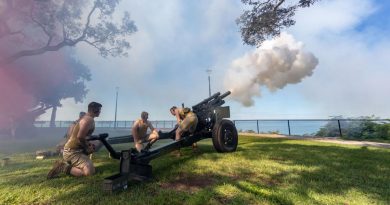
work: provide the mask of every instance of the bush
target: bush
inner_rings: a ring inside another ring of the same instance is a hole
[[[280,134],[279,130],[276,130],[272,131],[267,132],[270,134]]]
[[[390,139],[390,124],[381,124],[375,121],[376,118],[373,116],[368,117],[362,117],[354,119],[343,119],[342,117],[338,117],[338,119],[334,118],[330,121],[322,128],[316,133],[316,136],[331,137],[335,137],[340,135],[339,133],[340,131],[338,125],[337,120],[340,120],[340,124],[342,133],[344,138],[351,139],[361,139],[359,140],[368,139],[383,139],[385,140]]]
[[[250,133],[258,133],[253,130],[248,130],[245,132]]]
[[[375,127],[375,131],[378,138],[386,140],[390,140],[390,124],[380,124]]]

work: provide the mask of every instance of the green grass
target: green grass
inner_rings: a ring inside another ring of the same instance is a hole
[[[151,182],[141,183],[130,182],[128,190],[114,194],[104,193],[101,188],[104,178],[117,173],[119,169],[119,164],[117,160],[109,159],[105,150],[101,151],[94,156],[94,160],[98,173],[92,177],[78,178],[66,176],[49,181],[45,180],[46,174],[56,158],[52,158],[45,160],[35,160],[33,154],[21,154],[11,155],[11,164],[6,167],[0,168],[0,204],[390,204],[390,149],[341,145],[303,140],[276,139],[245,136],[240,136],[238,149],[235,153],[224,154],[216,153],[210,140],[201,141],[199,145],[200,154],[193,154],[190,148],[183,149],[184,157],[175,157],[169,154],[152,161],[154,178]],[[131,145],[121,145],[117,148],[125,148]]]

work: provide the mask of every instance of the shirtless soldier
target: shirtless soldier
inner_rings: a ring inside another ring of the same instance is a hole
[[[57,161],[54,166],[50,171],[47,176],[48,180],[57,177],[61,173],[69,174],[77,177],[82,176],[89,176],[95,174],[95,168],[93,164],[88,155],[95,151],[95,146],[93,143],[89,143],[86,139],[87,136],[91,135],[95,128],[94,118],[99,116],[101,110],[102,104],[95,102],[91,102],[88,106],[88,112],[74,127],[71,133],[70,137],[68,141],[64,146],[63,159],[62,161]]]
[[[157,130],[153,127],[150,121],[148,121],[148,113],[144,111],[144,112],[141,113],[141,119],[136,120],[133,125],[132,128],[131,132],[134,139],[134,143],[135,147],[139,153],[144,148],[143,144],[144,142],[148,142],[147,147],[146,145],[145,150],[149,149],[153,143],[157,141],[159,137]],[[151,132],[149,136],[147,136],[147,129],[150,128]]]

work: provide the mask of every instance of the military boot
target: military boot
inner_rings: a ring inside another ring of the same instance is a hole
[[[47,176],[47,179],[52,179],[57,177],[62,173],[66,174],[70,174],[71,165],[66,162],[62,160],[57,160],[54,164],[53,168],[50,170]]]

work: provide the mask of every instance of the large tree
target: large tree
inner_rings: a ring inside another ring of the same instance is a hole
[[[61,100],[69,98],[73,98],[76,103],[82,102],[88,92],[85,82],[91,80],[91,74],[89,69],[84,65],[71,53],[70,49],[65,49],[58,52],[49,52],[38,56],[30,57],[26,57],[15,62],[15,67],[11,69],[0,70],[0,80],[2,80],[0,90],[2,97],[0,101],[0,118],[3,117],[6,124],[8,118],[12,117],[15,124],[18,128],[27,128],[32,127],[35,118],[44,113],[47,109],[52,109],[51,127],[54,123],[57,107],[61,106]]]
[[[28,56],[39,55],[49,51],[56,51],[66,46],[74,46],[79,43],[86,43],[96,48],[103,57],[110,56],[127,55],[126,50],[131,46],[126,38],[137,30],[128,12],[124,12],[119,24],[116,23],[117,17],[112,15],[120,0],[96,0],[92,2],[85,0],[0,0],[0,44],[0,65],[9,64],[23,57]]]
[[[6,127],[21,118],[30,118],[24,121],[32,123],[31,119],[37,117],[49,108],[53,108],[52,115],[52,121],[54,121],[57,107],[62,99],[73,98],[77,102],[82,102],[86,95],[87,90],[84,82],[91,79],[89,70],[76,58],[68,51],[64,51],[65,47],[72,47],[82,43],[96,48],[101,56],[126,56],[130,45],[128,37],[137,30],[128,12],[117,15],[116,10],[120,0],[0,0],[0,89],[2,96],[0,100],[0,129]]]
[[[32,74],[33,75],[36,73],[45,73],[45,78],[39,81],[39,87],[34,83],[35,89],[31,91],[37,99],[41,106],[46,107],[44,108],[52,107],[52,112],[50,122],[50,127],[55,127],[56,114],[57,108],[62,106],[60,102],[61,100],[69,98],[73,98],[76,103],[83,102],[83,100],[86,96],[88,92],[86,87],[85,82],[91,80],[91,75],[90,70],[75,57],[69,54],[69,52],[63,52],[59,53],[56,53],[61,55],[60,58],[63,58],[63,64],[54,66],[46,64],[35,69]],[[39,76],[35,76],[34,80],[39,79]]]
[[[244,13],[237,19],[237,23],[240,27],[241,33],[242,38],[245,44],[255,46],[259,46],[266,40],[280,34],[281,30],[286,28],[295,24],[295,20],[293,18],[297,9],[311,6],[311,5],[321,0],[251,0],[241,0],[244,4],[248,6],[249,10],[244,11]]]

